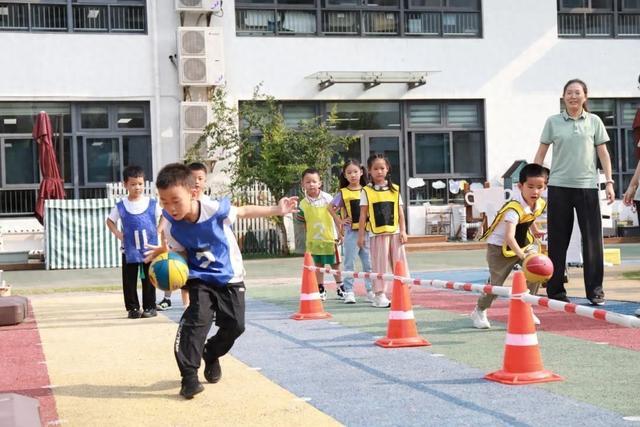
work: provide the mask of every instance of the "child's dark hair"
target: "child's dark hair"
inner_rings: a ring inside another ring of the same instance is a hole
[[[301,179],[304,180],[305,175],[316,174],[320,177],[320,172],[315,168],[311,167],[304,170],[301,175]]]
[[[345,163],[342,168],[341,174],[339,176],[339,188],[343,188],[347,187],[351,184],[346,177],[345,172],[348,166],[353,165],[357,167],[361,170],[362,174],[358,183],[362,186],[366,186],[367,182],[365,175],[366,175],[364,169],[358,160],[352,159],[348,159]]]
[[[144,175],[144,170],[142,167],[135,165],[128,165],[123,171],[123,180],[126,184],[129,178],[137,178],[141,177],[144,178],[145,174]]]
[[[372,153],[367,160],[367,166],[369,170],[372,168],[373,164],[376,160],[381,159],[385,161],[388,170],[385,178],[388,184],[389,190],[393,192],[395,191],[394,184],[391,179],[391,165],[389,161],[383,153]],[[373,182],[369,173],[368,175],[369,182]]]
[[[160,170],[156,179],[156,187],[159,189],[167,189],[176,186],[181,186],[191,190],[195,185],[194,179],[188,166],[178,163],[173,163],[165,166]]]
[[[549,169],[541,165],[534,163],[529,163],[520,170],[519,175],[519,183],[524,184],[528,178],[543,177],[545,178],[545,182],[547,181],[550,173]]]
[[[190,171],[201,171],[205,173],[206,175],[207,171],[207,167],[202,163],[198,162],[193,162],[189,164],[188,167]]]

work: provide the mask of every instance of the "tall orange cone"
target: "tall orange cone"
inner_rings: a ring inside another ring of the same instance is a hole
[[[529,305],[518,299],[511,299],[509,305],[509,313],[505,346],[503,369],[485,375],[486,379],[512,385],[518,385],[545,382],[560,381],[565,378],[544,369],[539,348],[536,332],[532,316],[532,311]],[[527,292],[526,280],[523,272],[519,271],[515,273],[512,286],[512,294],[521,294]]]
[[[300,299],[299,312],[289,316],[293,319],[298,320],[309,320],[330,318],[331,314],[325,312],[321,301],[315,272],[303,267],[302,281]],[[304,266],[314,266],[311,254],[307,252],[304,256]]]
[[[404,347],[425,346],[431,345],[429,342],[418,335],[408,287],[399,280],[394,278],[391,305],[389,315],[387,336],[376,341],[375,344],[386,348]],[[397,261],[394,270],[394,275],[404,277],[406,276],[406,267],[402,261]]]

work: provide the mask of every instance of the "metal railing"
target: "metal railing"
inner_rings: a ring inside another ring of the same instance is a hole
[[[559,36],[570,37],[613,37],[615,36],[636,37],[640,36],[640,13],[584,13],[558,13],[558,32]]]
[[[0,30],[63,31],[109,32],[145,32],[146,26],[146,16],[145,5],[115,5],[107,4],[85,5],[71,4],[71,16],[72,22],[68,22],[69,5],[65,2],[58,4],[44,4],[36,2],[30,3],[18,3],[0,2]]]

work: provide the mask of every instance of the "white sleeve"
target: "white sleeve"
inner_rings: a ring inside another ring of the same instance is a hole
[[[360,206],[367,206],[368,204],[368,200],[366,192],[363,189],[360,194]]]
[[[517,224],[519,221],[519,216],[517,212],[513,209],[509,209],[504,213],[503,217],[503,221],[508,223]]]
[[[120,219],[119,211],[117,207],[118,206],[114,206],[108,216],[108,220],[109,219],[116,224],[117,224],[119,219]]]
[[[171,224],[168,220],[165,224],[164,229],[163,231],[168,243],[169,247],[172,251],[185,251],[185,248],[179,243],[174,239],[171,233]]]
[[[403,206],[404,205],[402,195],[399,195],[399,206]]]
[[[229,211],[227,215],[227,219],[225,222],[229,221],[228,222],[228,223],[230,226],[234,224],[237,220],[237,209],[235,206],[231,206]]]
[[[162,206],[161,208],[159,201],[157,204],[156,202],[156,207],[155,212],[156,222],[158,222],[162,216]]]

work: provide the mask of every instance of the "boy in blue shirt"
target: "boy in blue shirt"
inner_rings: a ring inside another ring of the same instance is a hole
[[[130,319],[156,317],[155,290],[148,277],[149,263],[144,263],[145,244],[158,245],[158,219],[161,215],[161,210],[156,200],[144,195],[144,170],[138,166],[130,165],[123,170],[124,186],[128,192],[128,196],[119,201],[110,213],[106,221],[107,228],[122,242],[122,275],[124,302]],[[140,305],[137,292],[137,279],[140,275],[142,283],[143,311],[140,314]],[[122,225],[122,232],[116,227],[119,219]]]
[[[162,167],[155,182],[163,208],[163,215],[167,222],[164,231],[165,241],[159,246],[150,246],[145,259],[149,261],[170,248],[187,258],[190,272],[186,287],[189,292],[190,303],[179,322],[174,349],[176,359],[182,378],[180,395],[189,400],[204,389],[198,378],[198,371],[202,358],[205,362],[204,376],[209,383],[216,383],[221,379],[220,357],[227,353],[244,330],[245,303],[244,299],[245,289],[243,281],[244,271],[241,254],[231,227],[237,217],[249,218],[285,215],[296,211],[297,197],[282,198],[276,206],[251,206],[233,207],[228,198],[220,200],[198,200],[193,176],[187,166],[176,163]],[[218,332],[207,340],[207,335],[215,317]]]

